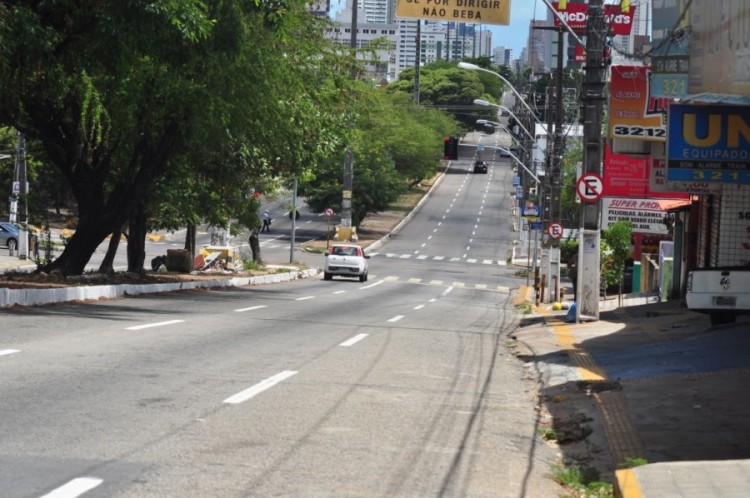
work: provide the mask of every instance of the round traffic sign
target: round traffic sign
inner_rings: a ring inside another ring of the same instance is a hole
[[[560,223],[556,222],[551,222],[547,228],[547,232],[550,237],[554,239],[560,239],[563,234],[563,227]]]
[[[603,196],[603,181],[601,177],[594,173],[588,173],[583,175],[578,179],[576,187],[578,195],[583,202],[592,203],[597,201]]]
[[[334,212],[331,208],[327,208],[325,211],[326,216],[330,217],[331,216],[335,213]]]

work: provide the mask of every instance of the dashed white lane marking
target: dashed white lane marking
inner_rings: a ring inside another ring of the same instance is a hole
[[[76,478],[44,495],[39,498],[75,498],[93,489],[102,484],[103,480],[95,477],[82,477],[80,478]]]
[[[296,298],[295,301],[301,301],[313,299],[316,297],[314,296],[303,296],[305,297]]]
[[[430,234],[427,238],[427,240],[431,240],[433,236],[431,235]]]
[[[426,247],[426,243],[422,243],[421,246],[422,247]]]
[[[268,306],[264,305],[258,305],[256,306],[252,306],[252,307],[237,309],[233,311],[237,312],[240,312],[251,311],[259,309],[265,308]]]
[[[347,347],[351,346],[360,341],[368,336],[368,334],[359,334],[351,338],[344,342],[338,345],[340,346]]]
[[[475,263],[478,261],[475,259],[467,259],[467,262],[470,263]]]
[[[344,290],[340,290],[333,292],[333,294],[341,294],[347,292]]]
[[[175,324],[184,322],[184,320],[169,320],[171,321],[166,321],[153,323],[129,327],[126,328],[126,330],[139,330],[143,329],[163,326]]]
[[[413,284],[417,284],[421,282],[423,280],[420,278],[409,278],[407,281],[407,283]]]
[[[224,400],[223,403],[234,404],[242,403],[292,376],[298,373],[297,371],[284,371],[276,375],[268,378],[251,387],[232,396]]]
[[[442,256],[435,256],[433,259],[433,260],[440,261],[444,259],[446,259]]]
[[[372,284],[367,285],[359,288],[361,290],[372,288],[376,286],[380,285],[386,280],[381,280]]]
[[[426,259],[430,256],[426,255],[419,255],[417,259],[422,260]]]
[[[8,349],[4,350],[0,350],[0,356],[2,356],[14,354],[20,352],[20,350],[11,349]]]
[[[444,297],[450,293],[453,289],[455,287],[451,286],[448,286],[440,295],[440,297]]]
[[[389,322],[396,322],[404,318],[404,315],[397,315],[392,318],[387,321]]]
[[[415,310],[419,310],[425,307],[424,305],[418,305],[413,308]]]

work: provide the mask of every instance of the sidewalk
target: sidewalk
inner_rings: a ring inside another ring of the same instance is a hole
[[[688,498],[749,496],[750,483],[750,406],[746,400],[750,378],[750,340],[747,318],[739,318],[737,324],[711,328],[708,316],[692,312],[676,301],[656,302],[654,296],[627,296],[620,307],[610,301],[600,303],[600,321],[576,324],[564,322],[567,311],[551,311],[551,304],[542,304],[524,319],[512,337],[518,341],[518,355],[540,383],[540,403],[547,416],[548,431],[554,434],[566,465],[597,468],[601,480],[615,483],[616,496],[625,498],[648,497],[677,497]],[[532,303],[533,289],[524,286],[518,297]]]

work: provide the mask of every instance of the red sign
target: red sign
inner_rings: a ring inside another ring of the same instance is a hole
[[[681,192],[652,191],[650,186],[651,172],[651,165],[650,156],[632,156],[621,154],[613,154],[608,146],[605,146],[604,155],[604,195],[608,197],[635,198],[675,198],[680,199],[689,198],[689,194]]]
[[[576,187],[577,187],[577,192],[582,202],[592,203],[597,201],[603,196],[603,182],[601,177],[594,173],[588,173],[583,175],[578,179]]]
[[[580,45],[576,45],[575,47],[575,51],[574,58],[575,62],[586,62],[586,52],[584,47]]]
[[[633,23],[633,20],[636,7],[631,5],[628,13],[623,13],[619,4],[608,4],[604,6],[604,12],[606,20],[614,35],[630,35]],[[565,10],[559,10],[557,1],[552,3],[553,7],[558,11],[565,22],[578,34],[586,34],[586,30],[588,18],[588,4],[580,3],[567,3]],[[555,16],[554,22],[556,27],[560,25],[559,19]]]
[[[563,226],[557,222],[553,222],[548,225],[547,232],[550,237],[554,239],[560,239],[563,234]]]
[[[650,92],[650,68],[643,66],[623,66],[617,65],[611,67],[609,131],[610,138],[645,141],[666,142],[667,110],[674,99],[652,96]]]

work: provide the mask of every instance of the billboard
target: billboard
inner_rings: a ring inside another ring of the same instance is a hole
[[[652,43],[653,47],[651,60],[653,72],[651,83],[651,91],[654,96],[673,98],[682,98],[688,96],[688,77],[690,38],[689,33],[689,16],[684,14],[691,0],[652,0]]]
[[[643,233],[667,235],[668,229],[664,223],[664,219],[667,213],[662,207],[659,200],[652,199],[620,198],[605,197],[602,201],[602,229],[606,229],[611,225],[620,221],[630,221],[633,226],[633,233]]]
[[[623,13],[619,4],[606,4],[604,7],[604,13],[606,21],[613,35],[630,35],[631,33],[636,6],[631,6],[628,13]],[[564,21],[578,34],[586,34],[588,19],[588,4],[582,3],[568,3],[564,9],[560,9],[558,1],[552,3],[555,10],[559,12]],[[560,26],[560,20],[555,15],[554,20],[554,26]]]
[[[411,18],[429,20],[440,20],[455,21],[466,23],[510,25],[510,0],[397,0],[396,16],[400,18]]]
[[[650,156],[635,156],[611,153],[609,147],[605,146],[604,159],[603,191],[605,197],[653,198],[688,199],[689,195],[686,191],[658,189],[652,188],[652,161]]]
[[[667,163],[669,180],[693,182],[713,182],[743,184],[750,184],[750,106],[671,104],[668,118],[669,134],[667,142]]]
[[[669,105],[673,99],[651,96],[649,82],[650,68],[643,66],[623,66],[619,65],[611,67],[609,134],[610,138],[661,142],[666,140],[666,115]]]
[[[690,10],[691,30],[689,76],[689,94],[710,93],[744,95],[750,95],[750,37],[748,31],[750,24],[750,3],[746,0],[693,0]]]

